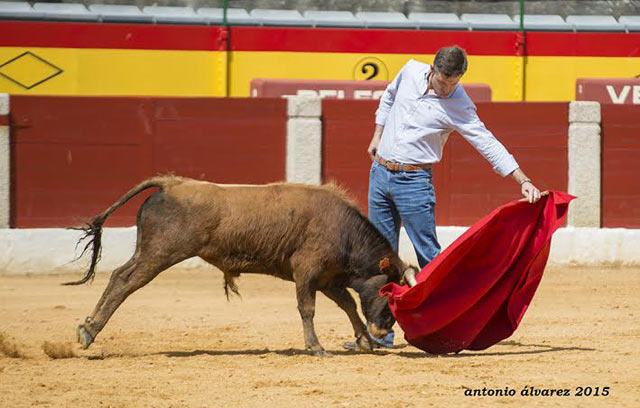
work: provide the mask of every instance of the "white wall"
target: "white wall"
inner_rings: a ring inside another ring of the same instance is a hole
[[[88,265],[88,254],[81,261],[71,262],[81,249],[74,250],[81,233],[77,231],[50,228],[52,229],[0,229],[0,275],[35,274],[51,274],[69,272],[77,272],[81,277]],[[640,229],[620,229],[574,228],[560,228],[553,237],[549,265],[640,265]],[[102,258],[98,266],[98,273],[111,271],[128,260],[134,251],[136,235],[135,227],[128,228],[104,228]],[[465,231],[467,227],[438,227],[437,231],[439,239],[444,249]],[[400,255],[404,260],[417,265],[415,254],[406,234],[402,229],[400,241]],[[203,261],[195,258],[184,262],[179,266],[186,268],[191,268],[206,265]]]
[[[10,137],[9,126],[0,126],[0,228],[9,228],[10,202]],[[0,116],[9,115],[9,94],[0,94]]]

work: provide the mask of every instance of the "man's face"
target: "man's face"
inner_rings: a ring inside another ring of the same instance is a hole
[[[431,87],[439,97],[448,97],[460,80],[461,76],[450,77],[443,74],[439,72],[434,70],[432,75],[430,77],[430,83]]]

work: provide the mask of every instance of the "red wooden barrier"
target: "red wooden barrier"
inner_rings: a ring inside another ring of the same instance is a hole
[[[640,228],[640,121],[640,106],[626,105],[627,106],[602,105],[602,227],[613,227]]]
[[[343,80],[316,80],[294,79],[252,79],[251,84],[251,97],[280,97],[292,95],[307,96],[317,96],[330,99],[380,99],[390,81]],[[462,85],[466,92],[474,102],[491,102],[492,91],[490,85],[478,83],[466,83]]]
[[[568,104],[564,103],[478,103],[478,113],[485,123],[512,153],[526,172],[541,189],[567,190],[567,156]],[[490,165],[458,134],[453,133],[446,147],[442,162],[434,165],[434,184],[437,195],[437,225],[469,225],[498,206],[510,200],[520,197],[518,185],[509,178],[502,178],[493,172]],[[365,210],[367,201],[368,173],[370,162],[366,150],[374,129],[374,113],[378,102],[364,101],[323,100],[323,177],[325,181],[334,180],[348,189]]]
[[[171,172],[180,175],[223,183],[264,183],[283,180],[285,176],[285,152],[286,108],[285,101],[276,99],[153,98],[118,98],[12,96],[11,103],[12,160],[11,227],[53,227],[77,225],[85,219],[101,212],[136,183],[149,176]],[[109,226],[134,225],[136,210],[143,201],[143,196],[134,199],[110,218]]]

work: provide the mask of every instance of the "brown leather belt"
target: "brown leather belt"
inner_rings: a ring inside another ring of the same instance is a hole
[[[415,165],[398,163],[396,162],[388,161],[382,158],[376,154],[374,157],[376,162],[377,162],[391,171],[396,171],[413,172],[417,171],[426,170],[432,167],[431,163]]]

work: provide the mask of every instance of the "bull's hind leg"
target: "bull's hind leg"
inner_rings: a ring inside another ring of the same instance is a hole
[[[362,351],[372,351],[373,349],[372,342],[365,325],[358,314],[356,302],[346,288],[329,288],[322,291],[327,297],[335,302],[347,315],[353,327],[357,343]]]
[[[112,275],[119,275],[126,279],[129,275],[135,269],[138,256],[137,251],[126,263],[115,269],[112,273]],[[112,286],[118,281],[111,279],[108,284],[103,294],[96,305],[92,314],[91,313],[91,318],[93,318],[104,302],[105,298],[104,294],[110,291]]]
[[[108,285],[97,304],[93,312],[77,330],[78,340],[84,348],[89,347],[117,309],[128,296],[151,281],[160,273],[175,264],[195,255],[198,242],[192,240],[183,213],[176,210],[176,206],[161,193],[157,192],[147,199],[141,208],[138,217],[138,228],[136,250],[132,258],[126,263],[113,271]]]
[[[140,288],[147,284],[161,272],[173,264],[159,263],[151,259],[140,257],[135,257],[126,264],[114,271],[111,276],[109,283],[91,316],[87,317],[84,323],[78,327],[77,332],[79,342],[85,349],[89,347],[114,313],[127,297]]]

